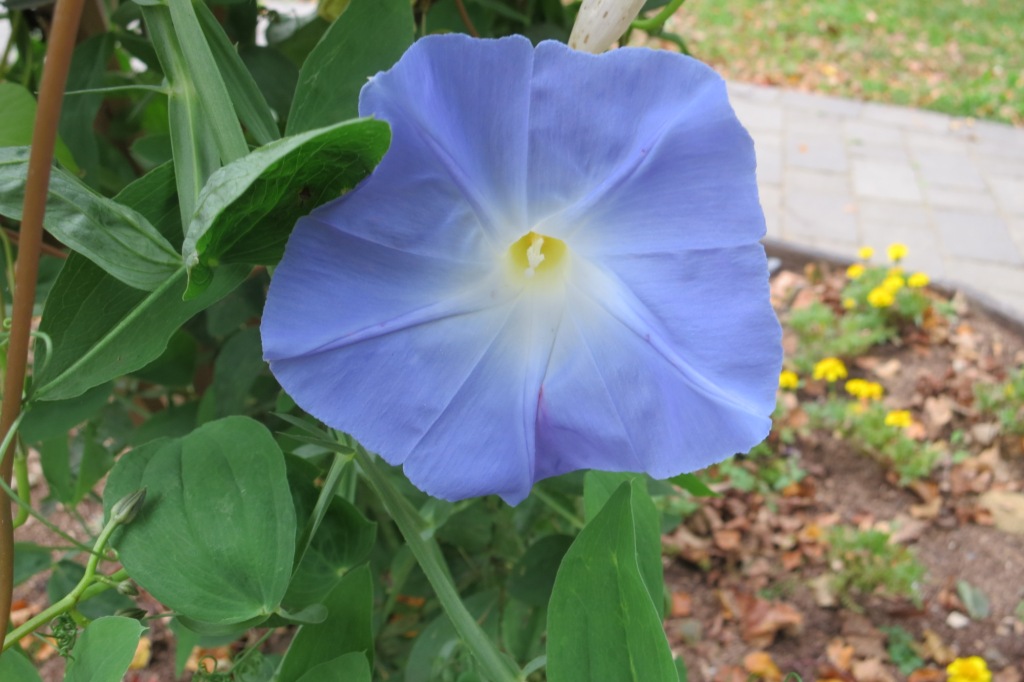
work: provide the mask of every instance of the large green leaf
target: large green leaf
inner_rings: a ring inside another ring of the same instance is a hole
[[[113,387],[110,382],[95,387],[79,396],[66,400],[32,404],[23,419],[19,432],[23,440],[30,443],[36,443],[57,437],[65,437],[70,429],[98,414],[110,397]]]
[[[316,666],[349,652],[359,652],[364,661],[372,662],[373,656],[373,582],[367,565],[349,572],[328,596],[325,602],[328,612],[327,620],[315,625],[304,625],[300,627],[281,665],[277,682],[295,682]]]
[[[41,682],[40,676],[32,662],[24,655],[19,651],[15,649],[11,649],[0,655],[0,680],[10,680],[13,682]]]
[[[660,617],[664,617],[665,600],[663,595],[664,591],[663,569],[661,559],[661,537],[659,513],[647,491],[647,477],[642,474],[593,471],[587,471],[584,481],[584,502],[586,517],[588,521],[596,516],[623,482],[628,481],[632,486],[631,508],[637,549],[637,559],[642,577]]]
[[[348,8],[327,30],[302,66],[287,124],[288,135],[326,126],[358,116],[358,94],[368,78],[391,67],[412,43],[414,26],[411,6],[408,0],[352,0]]]
[[[191,619],[214,624],[238,623],[270,615],[277,609],[288,586],[294,551],[296,520],[286,480],[284,457],[269,431],[259,423],[244,417],[231,417],[203,425],[184,438],[159,442],[143,448],[141,464],[133,463],[137,450],[124,455],[111,473],[104,504],[108,507],[127,491],[147,488],[147,502],[135,521],[113,540],[128,574],[170,608]]]
[[[90,623],[80,635],[74,647],[67,666],[64,682],[120,682],[127,671],[135,653],[140,636],[147,629],[136,620],[124,617],[104,617]]]
[[[59,132],[71,150],[77,162],[85,172],[85,181],[94,188],[100,185],[103,171],[100,152],[101,136],[97,135],[94,125],[105,95],[99,93],[67,96],[61,108]],[[90,90],[103,87],[107,68],[107,63],[113,51],[115,40],[113,34],[107,33],[88,38],[75,47],[66,85],[66,91]]]
[[[31,143],[37,106],[37,102],[30,92],[20,84],[0,82],[0,147],[19,146],[27,146]],[[74,173],[78,170],[69,150],[63,140],[58,139],[56,143],[55,155],[58,161]]]
[[[371,682],[371,673],[368,661],[365,656],[359,653],[352,652],[315,666],[307,671],[297,682],[337,682],[341,680],[348,682]]]
[[[624,482],[578,536],[564,558],[556,578],[548,614],[548,650],[547,673],[549,682],[590,682],[597,679],[639,682],[677,682],[678,678],[661,621],[638,565],[634,513],[632,499],[637,493],[632,482]]]
[[[343,123],[289,137],[267,145],[215,172],[202,190],[194,217],[187,230],[182,251],[189,274],[188,297],[198,296],[209,284],[213,265],[219,263],[275,264],[279,259],[296,220],[316,206],[339,196],[362,180],[380,161],[390,142],[390,128],[382,121],[364,119]]]
[[[248,267],[226,267],[218,269],[213,283],[202,296],[187,302],[181,300],[186,278],[183,265],[157,289],[149,293],[127,286],[77,254],[72,254],[65,264],[47,299],[40,328],[53,340],[54,354],[34,378],[33,399],[54,400],[74,397],[97,385],[144,367],[161,355],[174,332],[191,317],[226,295],[246,278]],[[176,184],[172,166],[166,165],[157,168],[125,188],[117,197],[117,201],[141,213],[173,244],[182,240],[176,197]]]
[[[180,259],[171,245],[144,216],[128,207],[101,196],[58,169],[52,169],[44,225],[48,232],[76,251],[84,255],[107,272],[130,286],[147,291],[156,289],[181,266]],[[20,221],[28,166],[28,147],[0,148],[0,214]]]
[[[230,42],[221,25],[205,3],[194,3],[198,20],[223,79],[236,113],[258,144],[264,145],[281,137],[268,104],[235,47]]]
[[[290,609],[298,609],[323,601],[350,569],[368,558],[376,538],[376,524],[366,519],[350,502],[336,495],[332,500],[300,563],[293,571],[293,576],[283,603]],[[298,519],[308,519],[312,515],[320,490],[315,484],[315,480],[322,475],[318,468],[297,456],[286,457],[289,484]]]

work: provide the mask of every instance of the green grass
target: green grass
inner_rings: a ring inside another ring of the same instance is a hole
[[[693,55],[709,63],[728,78],[931,109],[959,116],[985,118],[1024,126],[1024,3],[1020,0],[874,0],[867,2],[840,0],[687,0],[667,28],[683,36]]]

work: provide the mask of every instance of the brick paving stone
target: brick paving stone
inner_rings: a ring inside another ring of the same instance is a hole
[[[983,177],[975,167],[972,158],[965,152],[957,152],[922,150],[918,148],[912,148],[911,153],[914,163],[919,174],[928,186],[943,186],[966,190],[984,190],[986,186]]]
[[[755,142],[759,159],[758,179],[769,235],[853,261],[856,246],[867,244],[880,250],[893,241],[907,243],[910,253],[904,264],[910,270],[922,270],[949,283],[961,283],[984,292],[1024,317],[1024,129],[896,106],[858,102],[755,85],[728,83],[740,120],[745,119]]]
[[[989,175],[989,185],[995,195],[997,202],[1007,213],[1024,215],[1024,178],[1019,178],[996,175]]]
[[[946,253],[961,258],[1015,265],[1024,265],[1024,261],[1010,236],[1008,225],[998,214],[966,211],[950,209],[934,213],[934,218]]]
[[[811,132],[805,133],[789,131],[786,136],[785,151],[785,160],[787,164],[795,167],[815,170],[845,172],[848,167],[848,163],[844,145],[841,137],[836,134]]]
[[[853,159],[852,164],[853,187],[858,197],[897,200],[919,203],[923,200],[917,176],[913,167],[908,164],[883,160],[873,160]]]

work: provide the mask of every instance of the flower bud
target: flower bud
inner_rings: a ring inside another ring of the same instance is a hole
[[[639,12],[645,0],[583,0],[569,39],[569,46],[577,50],[597,54],[605,51],[622,35]]]
[[[132,522],[145,503],[146,489],[142,488],[126,496],[117,502],[113,507],[111,511],[111,519],[116,523],[120,525],[126,525]]]
[[[132,580],[125,579],[117,584],[116,588],[119,593],[123,595],[132,597],[140,595],[138,588]]]
[[[148,617],[148,613],[146,610],[139,608],[124,608],[116,611],[113,615],[135,619],[140,621]]]

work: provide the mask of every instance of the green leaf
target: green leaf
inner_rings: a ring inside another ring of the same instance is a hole
[[[31,144],[37,106],[37,102],[30,92],[21,85],[5,82],[0,84],[0,147],[27,146]],[[73,173],[78,173],[78,168],[70,151],[62,139],[57,139],[55,154],[58,161]]]
[[[588,471],[585,476],[584,497],[587,520],[595,518],[606,502],[625,480],[632,485],[631,508],[637,552],[636,556],[642,577],[660,617],[664,617],[665,604],[663,570],[661,559],[661,539],[660,516],[647,490],[647,477],[641,474]]]
[[[109,273],[130,286],[147,291],[154,290],[180,267],[180,260],[173,248],[144,216],[128,207],[101,196],[58,169],[54,169],[51,176],[44,223],[45,229],[62,242],[88,258]],[[0,213],[14,220],[20,220],[28,165],[28,147],[0,148]]]
[[[249,328],[236,333],[225,342],[217,356],[214,366],[214,376],[210,389],[213,393],[216,418],[244,413],[253,383],[266,371],[267,365],[262,356],[262,343],[258,328]]]
[[[108,509],[118,495],[144,487],[148,490],[146,505],[134,522],[112,540],[129,575],[170,608],[190,618],[212,624],[232,624],[270,615],[277,609],[289,583],[297,524],[287,485],[283,455],[267,428],[248,418],[232,417],[203,425],[184,438],[150,444],[143,451],[144,462],[135,465],[136,449],[121,458],[111,474],[104,502]]]
[[[405,671],[404,682],[431,682],[439,678],[441,672],[451,670],[454,657],[459,653],[465,653],[467,649],[446,614],[441,612],[422,632],[416,639],[409,656]],[[498,615],[498,594],[495,589],[467,596],[463,601],[467,610],[481,625],[487,635],[496,641],[500,622]]]
[[[991,612],[990,602],[984,591],[964,580],[958,580],[956,585],[958,595],[963,603],[971,619],[980,620],[987,618]]]
[[[132,373],[135,377],[151,383],[155,383],[168,387],[185,387],[191,385],[193,381],[197,362],[198,344],[195,338],[184,330],[178,329],[171,337],[165,350],[154,361]]]
[[[283,603],[292,608],[297,608],[323,601],[350,569],[368,558],[376,539],[376,524],[366,519],[350,502],[336,495],[332,500],[300,563],[295,569]],[[309,519],[314,509],[319,491],[313,481],[321,474],[318,468],[296,456],[287,456],[288,479],[298,519]]]
[[[344,653],[357,652],[364,661],[373,662],[373,634],[372,627],[373,605],[373,582],[367,565],[349,572],[328,596],[325,602],[329,615],[325,621],[317,625],[304,625],[300,627],[281,665],[278,682],[296,682],[316,666],[329,661]],[[343,677],[333,679],[349,679]]]
[[[14,557],[13,568],[14,576],[13,583],[16,587],[38,573],[49,568],[52,563],[51,549],[27,542],[15,542],[14,547]],[[4,679],[1,675],[0,679]]]
[[[299,67],[275,48],[248,45],[239,47],[239,54],[255,81],[267,103],[281,122],[285,121],[290,111],[299,75]]]
[[[222,27],[206,4],[201,2],[194,4],[198,20],[224,82],[236,113],[257,143],[263,145],[280,138],[279,132],[267,102],[240,56],[229,40]]]
[[[161,355],[172,335],[189,319],[236,288],[248,275],[248,267],[227,267],[219,269],[211,286],[203,295],[191,301],[182,302],[180,294],[186,284],[183,266],[159,288],[148,294],[127,286],[110,276],[81,256],[73,253],[67,260],[47,299],[40,328],[53,339],[54,354],[34,378],[32,399],[57,400],[77,396],[92,387],[144,367]],[[125,188],[117,198],[119,202],[140,212],[172,243],[181,239],[173,168],[169,165],[157,168]]]
[[[711,489],[697,476],[691,473],[683,473],[669,479],[667,481],[685,490],[695,497],[719,497],[720,495]]]
[[[391,67],[412,43],[414,26],[410,3],[406,0],[353,0],[347,10],[331,25],[302,65],[287,125],[288,135],[326,126],[358,116],[358,94],[368,78]]]
[[[181,223],[186,224],[191,219],[200,190],[208,178],[221,164],[212,124],[202,106],[199,95],[192,83],[187,63],[173,25],[169,9],[156,3],[140,3],[143,17],[162,69],[168,80],[171,89],[168,99],[169,130],[174,163]]]
[[[371,672],[366,657],[360,653],[352,652],[318,665],[309,669],[297,682],[336,682],[340,680],[347,682],[371,682]]]
[[[100,152],[100,138],[93,127],[104,98],[104,94],[90,94],[66,98],[61,108],[59,124],[60,136],[66,141],[78,163],[85,172],[85,181],[92,187],[99,187],[103,170]],[[113,51],[115,42],[113,34],[106,33],[92,37],[75,46],[66,85],[66,91],[87,90],[103,86],[107,68],[107,63]]]
[[[42,682],[39,674],[32,662],[24,655],[19,651],[15,649],[11,649],[0,655],[0,680],[10,680],[13,682]]]
[[[351,189],[373,169],[383,156],[390,141],[390,129],[384,121],[361,119],[289,137],[265,146],[214,173],[201,193],[195,215],[187,230],[182,252],[189,271],[188,299],[197,296],[208,286],[212,266],[217,263],[275,264],[279,259],[295,221],[315,207]]]
[[[638,565],[633,499],[637,494],[634,483],[624,482],[580,533],[566,555],[557,575],[548,614],[548,650],[547,673],[549,682],[589,682],[596,679],[642,682],[676,682],[678,678],[662,624]]]
[[[168,0],[167,4],[180,51],[178,56],[185,64],[183,87],[194,88],[198,96],[199,104],[211,131],[222,163],[229,163],[245,156],[248,152],[248,147],[237,118],[225,83],[197,17],[193,0]]]
[[[249,268],[242,266],[219,268],[209,288],[200,296],[185,303],[180,294],[186,283],[184,267],[153,292],[146,293],[124,286],[87,261],[71,256],[66,264],[46,303],[40,330],[50,335],[54,343],[54,356],[36,379],[32,399],[55,400],[77,396],[95,385],[132,372],[148,364],[161,355],[173,333],[190,318],[230,292],[247,276]]]
[[[549,602],[559,565],[574,540],[568,535],[549,535],[539,539],[530,546],[516,564],[509,578],[508,585],[509,594],[523,603],[534,606],[546,606]]]
[[[64,597],[76,587],[85,575],[85,570],[82,565],[68,560],[62,560],[55,564],[46,588],[47,595],[51,603],[55,603]],[[76,608],[88,619],[97,619],[111,615],[121,609],[131,608],[135,606],[134,601],[114,590],[107,590],[87,600],[80,602]]]
[[[105,617],[94,621],[88,625],[78,638],[68,662],[64,682],[120,682],[125,674],[134,656],[140,636],[146,629],[137,620],[123,617]]]
[[[66,400],[31,404],[23,419],[19,433],[25,442],[36,443],[59,436],[66,438],[68,430],[96,415],[107,402],[110,397],[113,387],[110,382],[95,387],[76,397]]]

